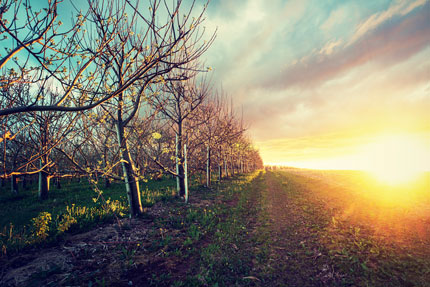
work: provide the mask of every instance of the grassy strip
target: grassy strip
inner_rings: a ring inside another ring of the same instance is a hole
[[[37,216],[41,212],[48,212],[54,216],[63,213],[66,207],[71,205],[91,207],[98,205],[94,200],[100,196],[85,179],[80,182],[73,182],[63,181],[61,189],[57,189],[54,184],[51,188],[48,199],[43,201],[38,199],[37,185],[33,185],[27,190],[21,189],[18,195],[11,193],[7,186],[0,190],[0,230],[12,223],[17,229],[21,226],[29,224],[31,219]],[[150,180],[146,182],[140,182],[140,189],[142,193],[142,202],[145,207],[149,207],[156,201],[158,197],[162,197],[169,193],[176,185],[175,181],[170,178],[166,178],[162,180]],[[126,195],[123,183],[112,183],[109,188],[97,187],[103,191],[103,195],[106,199],[117,200],[122,202],[126,202]]]
[[[263,182],[262,177],[262,173],[251,175],[242,181],[232,185],[227,188],[224,204],[219,205],[217,209],[217,213],[222,219],[214,227],[211,234],[207,240],[207,246],[202,250],[198,250],[199,258],[198,263],[193,270],[187,279],[195,283],[195,287],[203,284],[209,286],[245,286],[252,285],[260,280],[257,276],[254,265],[266,258],[267,244],[263,235],[257,231],[256,220],[258,215],[261,210],[260,197],[260,192]],[[233,207],[232,203],[237,203]],[[183,284],[188,286],[193,284]]]
[[[64,233],[71,233],[85,231],[100,223],[110,222],[116,218],[128,216],[128,204],[124,192],[123,185],[118,183],[103,191],[101,196],[87,183],[83,182],[66,185],[61,189],[52,189],[48,200],[43,201],[37,200],[37,191],[33,189],[22,192],[18,195],[4,192],[0,198],[0,216],[3,226],[0,230],[0,255],[15,252],[29,246],[54,242],[61,238]],[[141,183],[142,204],[146,207],[152,206],[155,202],[171,198],[174,191],[175,182],[169,178],[161,181],[151,181]]]
[[[150,245],[141,250],[136,250],[133,263],[138,266],[137,269],[131,268],[126,276],[127,280],[150,286],[252,286],[259,280],[255,274],[254,265],[261,261],[268,249],[267,242],[261,232],[255,231],[260,227],[256,226],[260,206],[260,191],[262,183],[262,173],[257,172],[252,174],[223,181],[217,188],[194,191],[191,204],[187,205],[177,202],[169,202],[168,207],[169,212],[155,219],[152,233],[149,239]],[[145,258],[151,262],[140,263],[138,258]]]

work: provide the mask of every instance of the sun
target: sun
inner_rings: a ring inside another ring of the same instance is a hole
[[[374,175],[381,182],[392,185],[404,184],[412,181],[416,178],[427,168],[426,166],[429,155],[428,149],[423,141],[408,135],[396,135],[394,136],[387,136],[378,138],[363,149],[362,156],[366,157],[366,169]]]

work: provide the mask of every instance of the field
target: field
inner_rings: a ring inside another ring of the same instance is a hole
[[[267,198],[268,212],[281,239],[279,245],[280,251],[274,258],[285,256],[292,258],[287,266],[280,264],[279,268],[296,269],[298,275],[292,275],[290,282],[296,282],[296,286],[325,284],[363,286],[428,286],[430,277],[430,205],[429,174],[425,175],[412,185],[400,187],[385,186],[379,183],[369,175],[362,172],[346,171],[319,171],[291,169],[280,172],[269,172],[266,176],[268,187]]]
[[[3,257],[1,263],[0,283],[7,286],[129,286],[236,286],[430,286],[430,203],[429,174],[424,175],[413,184],[401,186],[386,186],[365,173],[352,171],[321,171],[297,169],[262,171],[225,180],[210,189],[196,186],[192,189],[189,205],[168,194],[148,205],[145,218],[112,220],[69,232],[47,244],[34,245]],[[168,190],[173,182],[167,180],[156,184],[155,189]],[[20,201],[25,202],[24,197],[13,202],[17,208]],[[2,213],[4,223],[9,213]]]

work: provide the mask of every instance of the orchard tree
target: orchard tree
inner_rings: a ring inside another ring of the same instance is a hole
[[[192,77],[188,76],[188,80],[165,82],[160,89],[161,91],[157,96],[150,99],[154,109],[159,109],[161,115],[165,117],[176,136],[176,152],[175,159],[177,163],[177,170],[173,171],[159,162],[158,163],[163,169],[168,170],[172,174],[176,176],[179,182],[179,196],[185,196],[185,181],[184,158],[184,143],[187,139],[187,135],[184,131],[185,125],[185,121],[190,118],[197,109],[209,95],[210,91],[210,87],[209,83],[205,77],[200,79],[194,76]]]
[[[149,92],[149,86],[173,81],[186,79],[187,73],[183,73],[179,78],[170,79],[171,72],[175,70],[185,71],[193,68],[192,64],[205,52],[212,42],[213,36],[209,42],[200,42],[203,31],[198,29],[203,20],[203,10],[197,17],[191,18],[193,5],[183,14],[182,1],[177,1],[173,6],[166,3],[155,1],[150,2],[149,13],[138,10],[138,3],[132,6],[129,1],[107,1],[98,5],[92,2],[90,18],[94,28],[83,41],[89,51],[93,50],[91,46],[94,41],[93,36],[97,39],[107,37],[112,40],[106,44],[106,53],[94,61],[98,65],[104,67],[103,73],[91,74],[101,85],[92,93],[91,98],[97,98],[99,94],[106,94],[115,93],[116,96],[102,105],[108,115],[108,120],[115,126],[117,142],[120,153],[120,158],[131,214],[136,215],[143,213],[139,187],[139,181],[134,160],[131,155],[128,140],[131,129],[127,130],[130,125],[138,116],[144,103],[150,98],[156,98],[158,94]],[[159,24],[158,11],[161,7],[165,7],[166,19]]]

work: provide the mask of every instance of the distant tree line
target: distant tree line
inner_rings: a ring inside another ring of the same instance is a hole
[[[107,187],[113,180],[124,181],[132,217],[144,212],[140,200],[139,180],[158,177],[168,174],[178,179],[178,196],[185,196],[185,145],[187,154],[187,172],[192,176],[205,174],[205,185],[210,186],[214,174],[219,178],[263,168],[261,158],[246,135],[244,125],[224,91],[213,89],[208,73],[200,59],[214,41],[215,33],[205,40],[205,31],[202,25],[207,4],[198,12],[196,2],[185,5],[181,0],[171,1],[88,0],[84,12],[78,12],[69,24],[64,24],[58,14],[59,0],[47,0],[45,9],[35,10],[28,0],[7,0],[0,3],[0,42],[4,48],[0,53],[0,160],[2,185],[9,179],[12,192],[18,192],[17,177],[24,185],[38,176],[40,199],[47,199],[51,178],[60,186],[60,178],[69,177],[78,178],[85,177],[95,184],[103,181]]]

